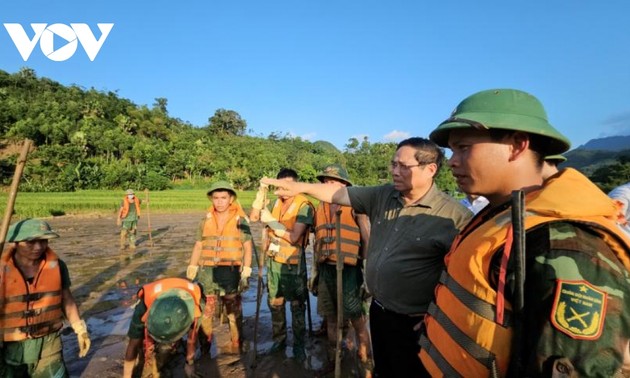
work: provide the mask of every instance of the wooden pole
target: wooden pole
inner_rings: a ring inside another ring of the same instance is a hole
[[[344,260],[341,251],[341,217],[342,211],[340,207],[336,212],[336,256],[337,260],[336,262],[337,284],[337,333],[335,363],[335,378],[341,378],[341,349],[343,337],[344,315],[343,294],[343,279],[342,277],[344,264]]]
[[[4,245],[13,211],[19,185],[23,171],[32,142],[28,139],[25,139],[21,152],[17,161],[15,170],[10,189],[6,207],[2,223],[0,227],[0,250],[4,255]]]
[[[148,188],[145,188],[146,207],[147,211],[148,232],[149,245],[153,248],[154,244],[152,238],[151,220],[150,215],[150,209],[149,192]]]

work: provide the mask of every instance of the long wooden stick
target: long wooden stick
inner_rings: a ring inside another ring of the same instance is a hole
[[[257,252],[256,255],[258,267],[257,276],[257,288],[256,307],[254,329],[254,358],[252,364],[252,368],[256,367],[257,363],[258,326],[259,324],[260,310],[263,292],[263,272],[267,242],[267,232],[266,227],[262,223],[261,242],[261,249],[258,253],[254,244],[254,251]],[[263,189],[264,196],[263,207],[267,206],[267,197],[268,189]]]
[[[150,209],[149,192],[148,188],[145,188],[147,216],[148,228],[148,232],[149,244],[152,248],[154,245],[152,238],[151,222],[150,213]]]
[[[0,250],[4,255],[4,245],[13,211],[19,185],[23,171],[32,142],[28,139],[25,139],[20,155],[17,161],[15,170],[10,189],[6,207],[2,223],[0,227]]]
[[[343,293],[343,279],[342,277],[344,265],[344,260],[341,251],[341,217],[342,211],[340,207],[336,213],[336,221],[335,225],[336,231],[336,254],[337,262],[336,260],[337,286],[337,331],[335,365],[335,378],[341,378],[341,349],[343,337],[344,316]]]

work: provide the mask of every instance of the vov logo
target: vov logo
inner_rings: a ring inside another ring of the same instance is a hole
[[[79,42],[87,54],[90,61],[94,61],[101,48],[114,25],[113,23],[98,23],[97,25],[101,33],[100,39],[96,39],[93,32],[87,24],[81,23],[71,23],[69,26],[65,24],[56,23],[49,25],[45,23],[31,23],[30,25],[34,33],[33,37],[30,39],[21,24],[15,23],[4,23],[4,26],[24,61],[28,60],[38,41],[43,54],[51,60],[56,61],[64,61],[72,57],[75,53]],[[66,41],[66,44],[55,49],[55,36]]]

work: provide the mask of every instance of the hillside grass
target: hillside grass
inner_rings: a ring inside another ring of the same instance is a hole
[[[74,192],[48,192],[44,193],[22,192],[17,193],[13,219],[21,219],[35,217],[45,217],[67,215],[96,214],[115,214],[119,208],[125,192],[117,190],[86,190]],[[202,211],[208,210],[210,203],[206,195],[206,189],[174,189],[176,190],[154,191],[149,192],[149,206],[151,213],[180,213]],[[240,191],[237,193],[239,202],[248,211],[255,196],[256,191]],[[8,192],[0,192],[0,213],[4,214],[7,204]],[[136,194],[142,201],[141,211],[146,212],[147,208],[146,193],[138,190]]]

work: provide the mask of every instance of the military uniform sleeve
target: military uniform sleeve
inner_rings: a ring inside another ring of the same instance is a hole
[[[202,219],[199,224],[198,228],[197,229],[196,236],[195,240],[199,242],[200,241],[202,241],[203,230],[205,222],[205,219]]]
[[[136,339],[140,339],[144,338],[144,332],[145,326],[141,319],[144,315],[147,310],[145,303],[140,299],[134,310],[127,335],[130,338]]]
[[[630,294],[628,273],[605,242],[586,227],[563,222],[546,225],[528,233],[527,240],[527,263],[524,324],[522,346],[528,355],[524,356],[528,376],[549,376],[560,371],[568,372],[566,376],[572,376],[571,372],[581,376],[614,376],[621,366],[624,350],[630,337]]]
[[[250,226],[249,222],[245,217],[241,217],[239,221],[239,223],[238,227],[240,231],[241,238],[241,242],[244,242],[252,240],[252,238]]]
[[[313,207],[305,203],[306,204],[303,204],[299,210],[296,218],[296,222],[311,226],[314,224],[314,212]]]
[[[59,261],[59,265],[61,277],[62,289],[69,289],[71,285],[71,281],[68,268],[64,261],[60,259]]]

